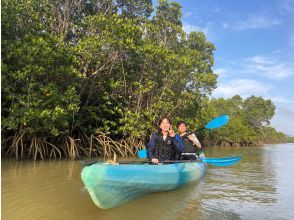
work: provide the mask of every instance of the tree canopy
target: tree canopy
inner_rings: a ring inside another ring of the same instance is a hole
[[[106,155],[106,144],[109,154],[118,153],[124,156],[132,154],[131,147],[141,145],[156,128],[156,123],[159,117],[166,115],[176,120],[186,120],[193,128],[202,125],[214,116],[224,113],[236,115],[228,126],[213,136],[213,140],[230,140],[249,143],[259,140],[260,135],[272,131],[260,129],[267,125],[274,114],[275,107],[271,101],[253,96],[243,101],[238,95],[229,100],[208,98],[217,85],[217,76],[213,71],[215,47],[202,32],[185,33],[181,21],[182,12],[180,3],[163,0],[159,0],[155,8],[150,0],[131,1],[119,0],[91,0],[87,1],[49,0],[40,1],[36,0],[3,0],[1,17],[2,35],[1,47],[2,55],[2,154],[13,155],[17,158],[27,156],[37,158],[64,156],[74,158],[84,155]],[[247,133],[243,138],[237,136],[241,132]]]

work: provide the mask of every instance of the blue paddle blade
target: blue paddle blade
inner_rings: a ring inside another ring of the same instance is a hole
[[[147,153],[146,149],[141,149],[143,150],[139,150],[137,154],[140,159],[146,158],[147,157]]]
[[[203,158],[202,161],[207,163],[208,164],[216,166],[222,166],[220,167],[233,165],[237,163],[241,160],[241,157],[239,156],[234,156],[236,157],[232,157],[216,158]]]
[[[205,128],[208,129],[213,129],[226,125],[229,120],[229,116],[227,115],[223,115],[221,116],[220,116],[212,120],[205,125]]]

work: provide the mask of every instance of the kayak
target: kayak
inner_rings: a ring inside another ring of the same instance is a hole
[[[181,163],[163,164],[155,165],[147,163],[145,164],[116,164],[96,163],[90,166],[85,166],[81,173],[81,178],[94,203],[100,208],[104,209],[111,208],[118,206],[150,193],[164,191],[173,190],[197,181],[206,174],[207,164],[203,162],[199,161],[200,162]]]

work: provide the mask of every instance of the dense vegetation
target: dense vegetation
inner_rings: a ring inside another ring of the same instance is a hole
[[[265,100],[261,97],[252,96],[244,100],[239,96],[237,95],[229,99],[213,99],[209,100],[207,105],[203,109],[203,114],[210,114],[210,118],[214,115],[228,114],[231,118],[229,123],[224,127],[212,132],[204,137],[204,141],[206,145],[229,146],[242,146],[259,145],[265,143],[277,143],[286,142],[287,136],[281,132],[277,132],[274,128],[270,127],[270,120],[274,115],[275,107],[271,100]]]
[[[123,157],[133,155],[133,146],[142,147],[145,141],[154,130],[159,116],[167,115],[175,120],[184,119],[195,129],[220,114],[230,114],[231,120],[227,126],[210,134],[206,133],[201,134],[204,142],[208,144],[229,145],[246,145],[267,142],[280,142],[285,140],[285,135],[268,126],[276,108],[271,101],[253,96],[243,101],[238,95],[230,99],[209,99],[211,92],[216,88],[217,76],[212,70],[214,62],[213,54],[215,49],[202,32],[184,33],[181,21],[181,7],[178,3],[160,0],[154,9],[151,0],[91,0],[87,1],[51,0],[3,0],[1,17],[2,35],[1,47],[2,55],[1,65],[2,75],[2,145],[1,152],[6,156],[41,158],[52,157],[68,157],[72,159],[82,156],[110,156],[115,152]]]
[[[286,138],[286,142],[289,143],[294,143],[294,137],[292,136],[287,136]]]

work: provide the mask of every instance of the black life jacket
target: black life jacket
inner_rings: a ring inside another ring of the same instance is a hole
[[[182,136],[181,138],[184,143],[184,149],[183,153],[196,153],[196,148],[193,144],[193,142],[189,139],[187,135]]]
[[[154,151],[154,156],[161,161],[168,160],[174,160],[175,158],[176,153],[176,149],[173,143],[173,138],[169,136],[167,136],[165,140],[163,140],[163,136],[160,134],[156,134],[155,146]]]

